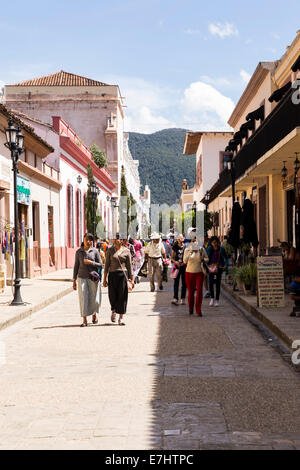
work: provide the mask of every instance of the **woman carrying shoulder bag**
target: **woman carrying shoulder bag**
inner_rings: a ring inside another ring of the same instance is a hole
[[[98,271],[102,266],[102,262],[98,250],[92,246],[94,238],[92,234],[86,233],[82,244],[76,253],[73,274],[73,289],[77,291],[77,279],[78,281],[78,290],[81,316],[84,318],[81,327],[88,326],[87,317],[91,315],[93,324],[98,323],[97,315],[101,304],[101,293],[100,278]]]
[[[219,306],[219,302],[221,281],[223,271],[228,267],[228,258],[224,247],[221,247],[218,237],[213,236],[210,241],[210,245],[207,249],[208,262],[207,264],[209,272],[209,282],[210,294],[211,298],[209,306]],[[214,301],[214,283],[216,283],[216,297]]]
[[[122,241],[117,234],[115,239],[113,241],[113,245],[107,250],[103,281],[103,287],[108,287],[108,293],[111,306],[111,321],[116,322],[116,315],[119,314],[119,318],[118,321],[119,325],[125,325],[122,319],[124,314],[126,314],[128,295],[128,289],[133,289],[134,285],[134,279],[132,270],[131,257],[129,249],[122,245]]]
[[[189,312],[191,316],[194,312],[195,296],[195,290],[197,290],[196,297],[196,315],[202,318],[202,311],[201,311],[203,295],[202,291],[203,287],[203,282],[205,273],[205,269],[202,263],[208,261],[207,254],[205,248],[201,247],[197,241],[196,241],[189,244],[185,250],[183,261],[187,265],[186,270],[186,283],[188,291],[188,296]]]

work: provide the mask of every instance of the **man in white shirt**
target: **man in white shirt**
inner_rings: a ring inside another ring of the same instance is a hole
[[[151,236],[151,241],[144,250],[145,258],[148,262],[149,281],[150,281],[151,292],[155,291],[154,277],[156,273],[159,290],[163,290],[162,279],[162,271],[163,267],[162,262],[162,257],[166,259],[166,254],[165,249],[161,241],[158,233],[153,233]]]

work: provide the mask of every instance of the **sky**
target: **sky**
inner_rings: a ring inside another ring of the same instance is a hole
[[[46,2],[31,0],[14,0],[13,4],[2,2],[0,14],[0,86],[57,72],[63,70],[107,83],[118,84],[125,99],[125,130],[148,133],[171,127],[178,127],[196,131],[228,129],[227,120],[247,84],[259,61],[271,61],[280,59],[300,28],[300,0],[252,0],[248,2],[243,0],[91,0],[84,2],[77,0],[53,0]]]

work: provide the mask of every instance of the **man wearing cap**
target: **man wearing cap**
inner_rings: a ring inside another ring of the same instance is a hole
[[[148,260],[148,268],[151,292],[155,291],[154,277],[156,273],[159,290],[163,290],[162,279],[162,271],[163,267],[162,262],[162,256],[165,260],[166,256],[165,249],[161,241],[159,233],[153,233],[151,236],[151,240],[145,249],[145,259]]]

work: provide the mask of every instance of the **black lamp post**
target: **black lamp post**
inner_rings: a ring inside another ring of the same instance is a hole
[[[8,127],[5,131],[6,135],[6,141],[5,146],[10,150],[13,168],[12,170],[14,174],[14,215],[15,237],[15,269],[14,292],[14,298],[10,305],[24,305],[22,299],[20,290],[21,286],[20,272],[19,253],[19,242],[18,219],[17,185],[18,161],[19,157],[24,151],[24,137],[19,126],[18,128],[14,127],[14,121],[10,117]]]
[[[296,158],[294,162],[294,184],[295,204],[295,234],[296,250],[300,250],[300,242],[299,223],[299,201],[298,190],[297,175],[300,168],[300,162],[298,158],[298,156],[299,152],[295,152]]]
[[[210,195],[209,191],[206,191],[204,198],[205,209],[204,224],[204,234],[206,238],[208,236],[207,225],[208,211],[208,207],[210,199]]]
[[[100,191],[95,181],[94,180],[91,184],[91,191],[93,203],[93,232],[94,240],[96,240],[96,204],[97,198],[100,192]]]
[[[192,227],[196,227],[196,217],[197,203],[198,202],[194,201],[192,207],[193,214],[192,215]]]
[[[115,197],[111,197],[112,214],[113,223],[112,226],[112,230],[113,232],[112,237],[116,236],[115,235],[116,230],[115,229],[115,210],[118,206],[117,203],[117,199]]]
[[[228,170],[229,170],[231,175],[232,191],[232,205],[234,204],[235,200],[235,163],[233,157],[233,153],[227,153],[225,154],[224,155],[224,162],[228,163],[227,164]]]

